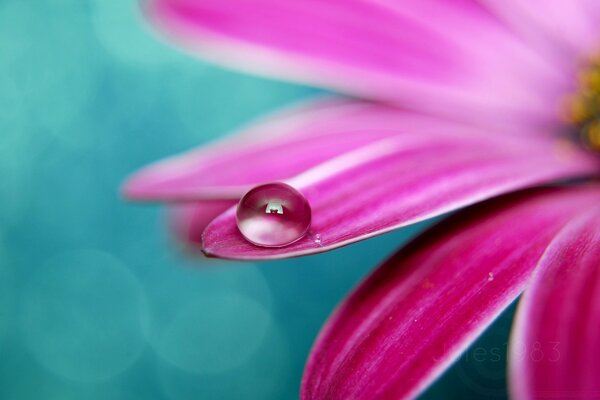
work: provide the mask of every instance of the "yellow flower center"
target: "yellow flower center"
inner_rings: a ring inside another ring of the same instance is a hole
[[[576,126],[583,144],[593,150],[600,151],[600,55],[590,59],[578,76],[578,85],[576,93],[568,97],[566,104],[566,119],[572,125]]]

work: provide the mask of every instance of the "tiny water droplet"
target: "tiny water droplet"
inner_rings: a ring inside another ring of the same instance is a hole
[[[314,243],[320,246],[322,245],[322,242],[321,235],[317,233],[317,234],[314,235]]]
[[[489,272],[488,277],[488,281],[490,281],[490,282],[494,280],[494,276],[493,272]]]
[[[236,218],[238,229],[247,240],[256,245],[266,247],[280,247],[288,245],[298,240],[304,236],[310,227],[311,221],[311,211],[309,203],[303,195],[291,186],[283,183],[270,183],[255,187],[245,194],[239,202],[236,213]]]

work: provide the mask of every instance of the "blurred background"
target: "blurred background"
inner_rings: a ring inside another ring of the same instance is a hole
[[[143,22],[135,0],[0,0],[0,399],[134,399],[297,399],[304,363],[316,334],[333,308],[363,276],[423,227],[408,229],[322,255],[283,261],[247,264],[209,260],[183,253],[166,228],[165,210],[155,205],[126,204],[119,196],[119,185],[128,174],[148,163],[218,138],[265,113],[317,94],[315,89],[274,82],[229,72],[184,55],[157,38]],[[505,350],[512,309],[495,324],[423,398],[505,398]]]

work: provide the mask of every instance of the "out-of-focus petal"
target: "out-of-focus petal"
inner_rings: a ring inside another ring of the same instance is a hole
[[[124,191],[128,198],[139,200],[177,201],[207,199],[238,199],[252,186],[260,183],[290,178],[333,157],[388,137],[402,137],[406,144],[415,146],[435,142],[440,135],[459,136],[479,134],[494,135],[491,131],[474,131],[461,125],[429,117],[420,116],[387,106],[334,98],[327,98],[309,102],[271,118],[227,139],[158,163],[138,172],[125,184]],[[497,135],[507,136],[504,131]]]
[[[600,199],[600,190],[596,187],[536,190],[503,197],[461,212],[419,237],[379,268],[345,300],[325,325],[314,346],[305,370],[301,398],[305,400],[328,399],[389,399],[412,398],[419,393],[448,367],[466,348],[521,292],[546,248],[559,230],[582,208],[586,208]]]
[[[565,227],[549,247],[519,305],[516,322],[511,340],[510,362],[511,370],[511,387],[514,398],[523,400],[542,398],[565,399],[596,399],[600,397],[600,263],[600,201],[591,207],[582,208],[582,215]]]
[[[545,62],[499,22],[497,18],[474,1],[425,0],[417,1],[354,0],[336,1],[307,0],[299,1],[257,0],[149,0],[145,2],[148,15],[161,29],[192,52],[234,68],[298,81],[368,98],[381,100],[466,120],[488,124],[554,120],[556,95],[563,91],[569,77],[553,64]]]
[[[598,42],[600,35],[600,9],[599,2],[595,0],[545,0],[541,2],[533,0],[481,0],[485,4],[534,45],[563,59],[575,59],[592,51],[597,51]]]
[[[286,182],[302,192],[312,206],[312,227],[308,235],[291,245],[280,248],[265,248],[252,245],[241,236],[236,225],[234,207],[211,222],[203,234],[204,251],[209,255],[225,258],[244,259],[263,259],[288,257],[323,252],[433,217],[511,191],[556,180],[587,176],[597,173],[599,159],[575,146],[545,138],[527,138],[491,136],[450,135],[413,143],[402,137],[388,138],[326,162]]]
[[[133,200],[174,201],[209,199],[238,199],[253,185],[266,181],[284,179],[295,175],[331,157],[390,134],[381,128],[389,126],[385,121],[396,118],[395,109],[334,97],[328,97],[305,102],[256,123],[225,139],[156,163],[137,172],[126,182],[123,189],[125,196]]]
[[[216,217],[223,212],[237,203],[237,200],[203,200],[203,201],[184,203],[171,206],[169,212],[169,221],[171,229],[178,239],[189,244],[195,245],[200,243],[202,233],[208,224]]]

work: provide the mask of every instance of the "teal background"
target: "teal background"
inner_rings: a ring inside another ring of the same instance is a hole
[[[322,255],[276,262],[244,264],[203,259],[184,254],[166,229],[164,210],[157,206],[125,203],[119,196],[119,185],[129,173],[148,163],[214,139],[267,112],[316,94],[317,90],[232,73],[184,55],[155,37],[141,20],[136,3],[130,0],[0,0],[0,399],[173,399],[296,399],[303,366],[313,340],[331,310],[357,281],[422,227],[401,231]],[[507,314],[475,345],[487,351],[488,357],[474,359],[467,354],[423,397],[430,398],[504,398],[505,344],[511,313]],[[503,355],[495,360],[493,349],[500,349]]]

